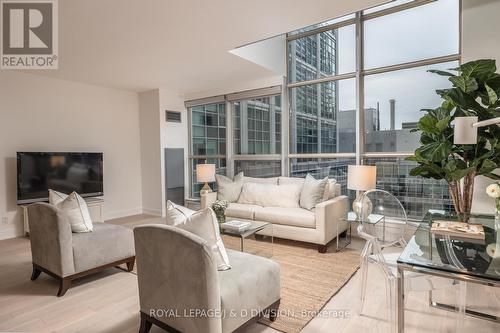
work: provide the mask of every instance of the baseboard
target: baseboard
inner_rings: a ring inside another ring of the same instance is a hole
[[[22,228],[10,227],[6,228],[1,228],[0,231],[0,240],[2,240],[16,238],[24,236]]]
[[[159,216],[162,216],[162,212],[161,209],[159,209],[147,208],[143,207],[142,212],[143,214],[147,214]]]
[[[143,213],[143,210],[140,208],[136,208],[132,209],[124,210],[110,212],[106,212],[104,215],[104,220],[108,220],[113,219],[130,216],[134,215],[138,215]]]

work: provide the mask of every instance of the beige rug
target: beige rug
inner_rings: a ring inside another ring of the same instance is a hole
[[[317,246],[287,240],[275,239],[271,259],[280,264],[281,270],[281,293],[280,314],[274,323],[262,318],[261,323],[283,332],[300,332],[304,327],[349,280],[359,268],[360,260],[360,253],[355,250],[345,249],[338,253],[334,253],[335,245],[331,245],[328,252],[323,254],[317,252]],[[268,242],[249,239],[245,241],[245,251],[266,256],[271,253]],[[224,242],[228,248],[239,250],[239,238],[223,236]]]
[[[316,246],[308,244],[275,238],[272,250],[269,242],[250,239],[245,240],[245,251],[267,257],[279,263],[281,268],[281,293],[280,314],[274,323],[265,318],[259,322],[280,331],[289,333],[300,332],[304,327],[349,280],[359,268],[360,261],[359,252],[355,250],[345,249],[338,253],[334,253],[335,245],[331,245],[328,252],[323,254],[318,253]],[[239,238],[224,235],[223,240],[227,248],[239,250],[240,242]]]

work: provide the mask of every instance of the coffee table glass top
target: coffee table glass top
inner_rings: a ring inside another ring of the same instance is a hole
[[[500,220],[495,220],[493,215],[472,215],[469,222],[484,225],[485,240],[478,240],[448,236],[431,233],[432,221],[441,220],[459,221],[459,217],[452,215],[427,213],[418,227],[414,235],[409,242],[398,259],[398,263],[421,267],[441,270],[446,272],[463,274],[500,281]]]
[[[255,233],[268,227],[271,227],[272,224],[268,222],[262,222],[252,221],[250,226],[248,227],[244,230],[240,232],[235,230],[227,229],[220,227],[220,232],[223,234],[242,237],[242,238],[246,238],[251,235],[255,234]]]

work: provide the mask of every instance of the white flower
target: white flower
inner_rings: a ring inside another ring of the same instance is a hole
[[[497,182],[497,184],[492,184],[487,187],[486,191],[489,196],[493,198],[500,198],[500,186]]]

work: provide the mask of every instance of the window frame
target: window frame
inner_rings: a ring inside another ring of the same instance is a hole
[[[363,38],[364,22],[373,19],[432,3],[437,0],[414,0],[414,1],[370,12],[366,14],[362,10],[347,16],[345,20],[340,19],[334,19],[332,24],[321,25],[309,30],[288,33],[285,40],[286,64],[285,75],[289,74],[289,42],[295,40],[327,31],[351,25],[355,25],[356,65],[356,70],[353,72],[323,77],[311,80],[289,83],[286,75],[281,85],[194,100],[184,103],[188,109],[189,155],[191,167],[193,158],[203,158],[203,156],[193,156],[191,151],[192,147],[192,128],[190,107],[198,105],[209,104],[217,101],[226,103],[226,154],[217,157],[226,159],[226,175],[230,177],[234,176],[235,166],[233,161],[244,160],[281,160],[281,175],[290,176],[290,164],[292,159],[321,159],[344,158],[355,158],[356,164],[363,164],[365,159],[372,158],[402,158],[415,155],[413,151],[403,152],[365,152],[364,107],[365,96],[364,85],[364,78],[370,75],[378,74],[454,61],[462,62],[462,0],[458,0],[459,39],[458,53],[432,58],[423,59],[365,70],[363,66],[363,55],[364,43]],[[356,91],[356,151],[352,153],[302,153],[298,154],[290,153],[290,126],[291,112],[289,95],[292,88],[329,82],[341,81],[346,79],[355,79]],[[281,95],[281,154],[239,155],[234,154],[234,130],[233,101],[268,96],[277,94],[278,88]],[[215,156],[204,156],[208,158],[218,158]],[[193,184],[189,184],[191,189]]]

